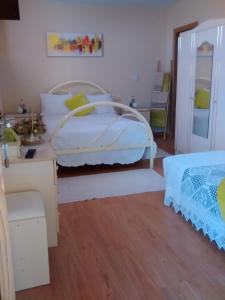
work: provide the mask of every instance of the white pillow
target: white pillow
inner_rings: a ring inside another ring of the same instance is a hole
[[[90,103],[96,102],[100,102],[107,101],[112,102],[112,98],[111,94],[87,94],[86,96]],[[111,114],[115,114],[115,111],[113,107],[111,106],[97,106],[95,110],[94,109],[93,114],[103,114],[107,113]]]
[[[70,111],[64,104],[65,100],[66,100],[72,97],[72,95],[71,93],[60,95],[50,94],[42,93],[40,94],[41,100],[41,109],[42,113],[46,115],[53,114],[66,114]]]

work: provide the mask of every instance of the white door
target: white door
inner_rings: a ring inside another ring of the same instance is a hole
[[[191,109],[190,128],[189,148],[189,152],[209,151],[212,147],[213,126],[214,110],[214,104],[215,88],[217,77],[217,68],[219,48],[218,40],[219,36],[218,27],[214,27],[214,28],[193,33],[192,38],[192,50],[193,72],[193,77],[192,86],[190,90]]]
[[[176,113],[176,120],[175,143],[175,149],[176,153],[184,153],[188,152],[188,141],[190,113],[190,102],[189,98],[190,90],[190,84],[191,76],[190,78],[191,70],[190,58],[191,52],[191,32],[190,31],[181,34],[178,40],[178,60],[177,83],[177,90]]]
[[[14,300],[15,298],[14,285],[13,274],[10,243],[9,235],[7,215],[6,200],[5,201],[4,186],[2,168],[1,155],[0,157],[0,295],[1,295],[0,299],[7,300]]]
[[[225,150],[225,136],[224,132],[225,126],[225,26],[219,26],[220,37],[218,42],[219,42],[221,48],[219,52],[217,74],[218,74],[218,78],[217,83],[215,87],[216,92],[214,100],[215,105],[214,106],[214,114],[215,116],[213,140],[213,148],[216,150]]]

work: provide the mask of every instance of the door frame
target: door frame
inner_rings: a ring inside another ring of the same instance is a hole
[[[171,65],[171,85],[170,106],[170,111],[169,115],[170,123],[169,129],[170,137],[173,138],[175,137],[175,128],[176,108],[176,104],[177,84],[177,74],[178,54],[178,39],[180,34],[186,31],[192,30],[193,29],[199,25],[199,24],[200,23],[197,21],[190,23],[174,29],[173,32],[173,51]]]

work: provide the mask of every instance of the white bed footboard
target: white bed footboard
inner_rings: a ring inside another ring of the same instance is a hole
[[[143,148],[147,148],[149,151],[150,167],[153,168],[154,161],[154,157],[152,157],[151,152],[152,147],[154,147],[154,143],[152,131],[148,123],[144,117],[136,110],[126,105],[114,102],[102,101],[103,102],[90,103],[82,106],[70,112],[62,118],[58,125],[55,129],[50,139],[50,142],[54,148],[54,141],[58,133],[64,126],[70,118],[74,117],[75,114],[80,112],[86,109],[98,106],[111,106],[115,108],[118,108],[126,112],[122,115],[115,115],[115,117],[91,142],[87,146],[83,147],[79,147],[68,149],[58,150],[56,149],[55,151],[57,155],[66,155],[82,153],[87,153],[103,151],[123,150]],[[113,124],[122,118],[127,118],[125,117],[134,118],[140,121],[140,126],[144,125],[147,135],[147,141],[143,144],[132,144],[122,145],[116,144],[121,135],[127,129],[130,124],[125,127],[122,132],[119,132],[117,136],[107,145],[101,145],[98,147],[92,145],[97,141],[101,139],[101,138]]]

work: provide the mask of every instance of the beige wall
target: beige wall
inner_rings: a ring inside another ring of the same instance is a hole
[[[202,22],[209,19],[220,18],[225,18],[225,0],[181,0],[167,9],[167,37],[166,42],[167,46],[166,49],[164,65],[169,66],[172,55],[173,29],[195,21]]]
[[[165,26],[161,26],[165,20],[165,11],[161,8],[138,5],[115,5],[109,6],[105,5],[86,5],[62,4],[56,2],[44,0],[20,0],[21,21],[0,21],[0,38],[4,43],[6,56],[1,67],[1,78],[3,85],[2,93],[6,112],[14,112],[21,98],[37,112],[40,108],[39,93],[46,91],[55,84],[64,80],[77,79],[89,80],[98,83],[113,93],[113,95],[123,97],[123,102],[128,102],[128,95],[136,96],[140,104],[148,104],[157,60],[162,59],[164,51],[163,43],[165,39]],[[104,58],[90,58],[48,57],[46,50],[46,31],[77,32],[102,32],[104,36]],[[135,81],[131,78],[135,74],[139,75],[141,80]]]
[[[3,110],[3,103],[1,89],[0,92],[0,114]]]
[[[3,29],[3,25],[2,27],[0,22],[0,36],[1,40],[0,45],[0,111],[2,111],[3,107],[3,97],[2,95],[3,81],[5,74],[4,75],[5,70],[5,66],[7,59],[6,49],[5,44],[5,38]]]
[[[20,0],[21,21],[0,21],[0,88],[2,85],[2,96],[5,112],[14,112],[21,98],[35,111],[39,111],[40,107],[39,93],[47,90],[55,84],[61,81],[73,79],[82,79],[96,82],[112,92],[116,97],[121,96],[126,104],[130,95],[136,96],[140,104],[144,105],[149,103],[154,73],[157,60],[161,59],[165,69],[169,69],[170,61],[172,54],[172,40],[173,29],[183,25],[197,20],[201,22],[208,19],[225,17],[225,0],[181,0],[169,8],[165,9],[139,5],[111,5],[84,5],[62,4],[53,1],[41,0]],[[102,32],[104,36],[104,58],[55,58],[47,56],[46,47],[46,31],[85,32]],[[131,78],[136,74],[140,76],[140,80],[135,81]]]

